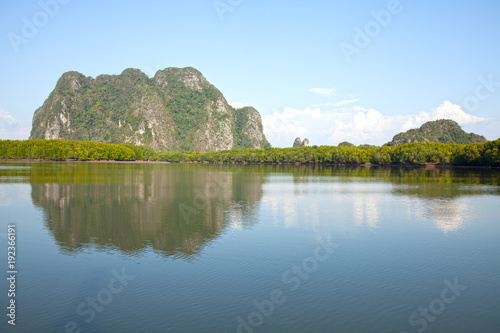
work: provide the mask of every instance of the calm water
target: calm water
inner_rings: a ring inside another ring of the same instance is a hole
[[[0,162],[0,266],[7,277],[7,224],[17,224],[17,246],[16,327],[7,324],[7,281],[1,282],[2,315],[0,332],[309,332],[500,332],[500,171],[480,169],[426,170],[260,166],[76,163],[10,163]]]

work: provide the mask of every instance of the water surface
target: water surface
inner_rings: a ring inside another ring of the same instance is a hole
[[[18,241],[17,326],[10,327],[2,313],[2,332],[213,332],[500,332],[500,258],[500,171],[487,169],[456,169],[434,170],[391,168],[366,168],[150,164],[128,163],[34,163],[0,162],[0,255],[6,268],[6,224],[17,224]],[[1,283],[0,292],[6,305],[7,283]]]

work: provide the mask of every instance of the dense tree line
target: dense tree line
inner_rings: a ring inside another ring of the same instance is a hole
[[[458,165],[485,166],[500,166],[500,138],[499,140],[473,144],[416,143],[380,147],[372,146],[345,146],[341,147],[329,146],[316,146],[289,148],[239,149],[203,153],[183,151],[167,152],[155,152],[149,148],[140,146],[109,144],[94,142],[55,140],[32,140],[22,141],[0,140],[0,158],[15,159],[39,159],[62,160],[68,159],[83,160],[116,160],[121,161],[142,160],[180,162],[239,163],[270,163],[329,164],[355,165],[367,163],[387,165],[394,164],[412,164],[435,163]]]
[[[11,140],[0,140],[0,158],[7,159],[37,159],[60,160],[114,160],[118,161],[149,160],[156,156],[152,149],[140,146],[111,144],[97,142],[58,140],[46,140],[40,139],[36,140],[15,141]]]
[[[500,165],[500,138],[499,140],[465,145],[436,143],[418,143],[404,144],[391,147],[385,146],[381,147],[371,146],[343,146],[339,147],[331,146],[318,146],[287,148],[244,149],[202,153],[190,152],[161,152],[156,156],[156,160],[176,162],[189,161],[197,162],[252,163],[289,163],[312,164],[337,164],[356,165],[366,163],[389,165],[390,164],[412,164],[435,163],[459,165]]]

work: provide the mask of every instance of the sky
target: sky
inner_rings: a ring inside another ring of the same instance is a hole
[[[311,145],[336,145],[344,140],[357,144],[384,144],[399,132],[417,127],[427,121],[444,118],[456,120],[464,130],[480,134],[491,140],[500,138],[500,0],[457,1],[395,0],[350,1],[238,0],[129,1],[27,0],[12,1],[2,0],[0,7],[0,139],[28,139],[33,115],[48,96],[63,73],[74,70],[93,77],[103,74],[120,74],[125,68],[139,68],[151,78],[157,70],[169,67],[195,67],[222,92],[229,103],[235,106],[254,106],[262,115],[265,135],[274,147],[290,147],[296,137],[308,138]]]

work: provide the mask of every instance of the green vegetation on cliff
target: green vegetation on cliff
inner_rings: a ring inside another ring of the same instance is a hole
[[[499,140],[464,145],[436,143],[414,143],[388,147],[363,146],[355,147],[316,146],[291,148],[241,149],[228,150],[213,152],[191,152],[187,151],[169,152],[155,152],[149,148],[129,145],[116,145],[92,142],[56,140],[34,140],[20,141],[0,140],[0,158],[7,159],[41,159],[62,160],[66,159],[87,160],[146,160],[178,162],[239,163],[289,163],[312,164],[341,164],[354,165],[366,163],[389,165],[394,164],[411,164],[434,163],[477,166],[500,166],[500,138]]]
[[[419,129],[411,129],[406,132],[400,133],[394,136],[392,141],[386,144],[388,146],[393,146],[406,143],[425,142],[434,142],[450,144],[460,144],[479,143],[487,141],[485,137],[472,133],[466,133],[455,121],[448,119],[443,119],[424,123]]]
[[[260,142],[255,142],[254,138],[259,137],[259,133],[263,133],[263,129],[261,117],[258,111],[252,107],[245,107],[241,108],[235,109],[235,131],[234,135],[235,139],[234,145],[234,149],[253,148],[257,147],[266,148],[272,147],[263,134],[260,138]]]
[[[235,109],[229,105],[220,91],[206,80],[200,72],[193,68],[167,68],[156,73],[154,77],[150,78],[138,69],[126,69],[119,75],[100,75],[96,78],[87,77],[77,72],[68,72],[63,74],[44,103],[34,114],[30,139],[57,139],[141,145],[147,146],[159,151],[189,150],[194,151],[213,151],[238,148],[264,148],[270,145],[263,134],[261,117],[257,110],[250,107]]]

